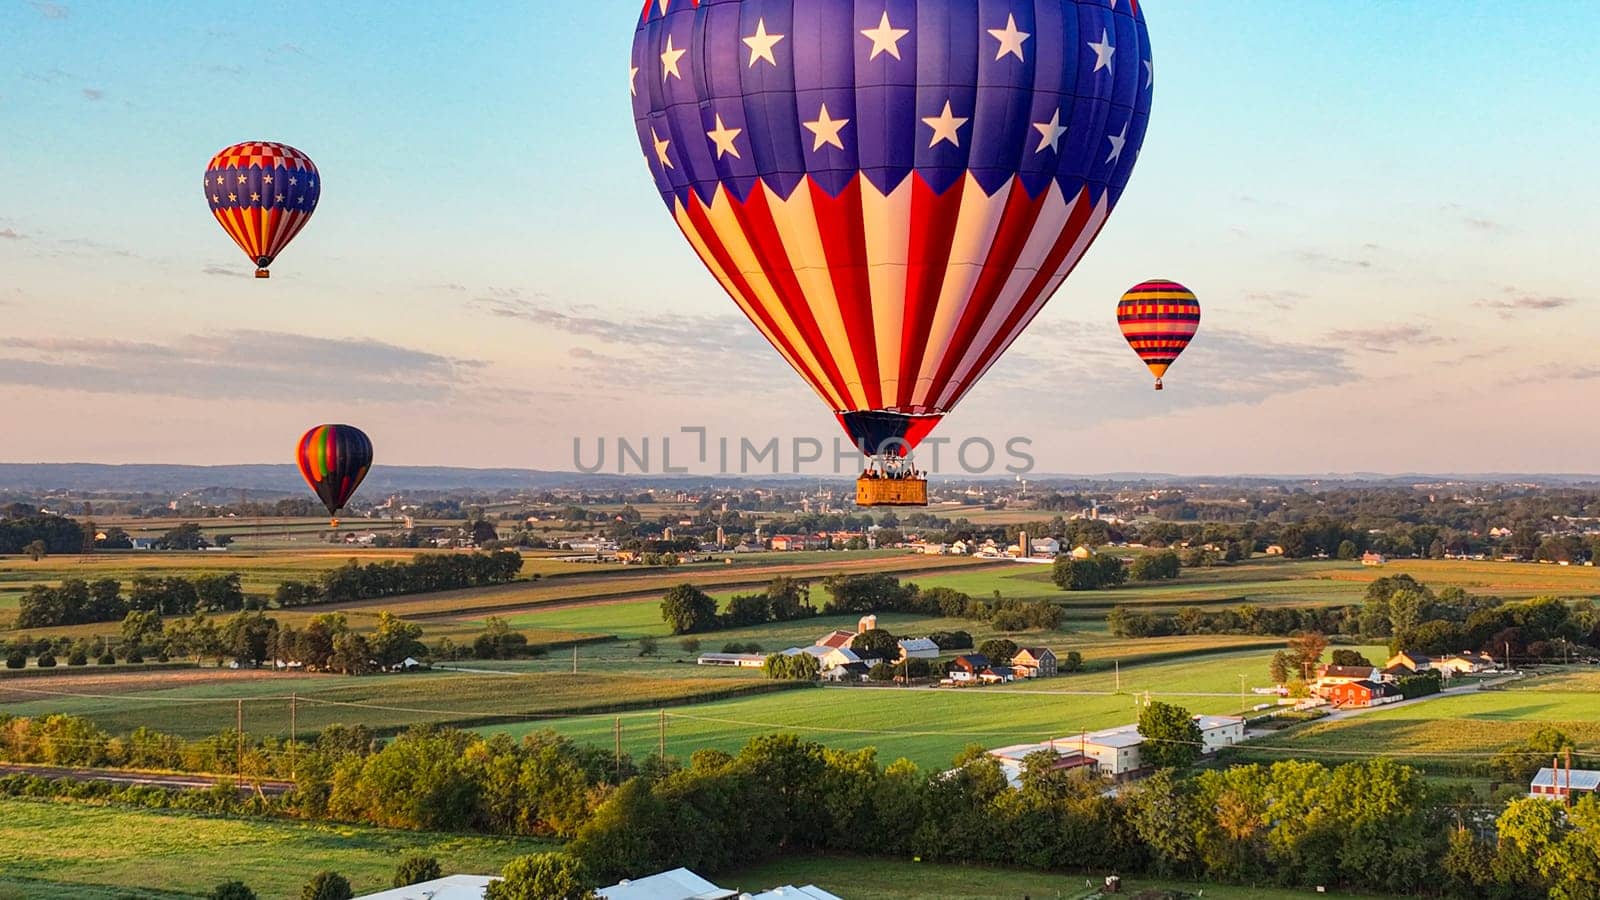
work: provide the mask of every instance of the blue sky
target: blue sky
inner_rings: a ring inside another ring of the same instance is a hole
[[[265,17],[209,3],[0,2],[0,404],[27,427],[11,430],[0,459],[194,462],[276,461],[304,426],[333,419],[364,425],[387,462],[571,467],[573,437],[663,435],[692,424],[729,434],[834,436],[829,413],[749,327],[696,260],[655,197],[630,122],[626,68],[637,2],[466,4],[444,16],[428,5],[275,3]],[[1102,237],[1035,325],[941,428],[948,437],[1027,435],[1047,471],[1595,471],[1600,422],[1585,414],[1600,378],[1589,291],[1600,196],[1600,60],[1592,47],[1600,6],[1577,3],[1196,3],[1146,2],[1158,77],[1152,125],[1129,189]],[[326,190],[313,223],[262,283],[208,215],[195,182],[216,149],[252,137],[290,142],[317,160]],[[1153,275],[1185,281],[1207,306],[1201,335],[1158,396],[1116,332],[1110,309],[1126,286]]]

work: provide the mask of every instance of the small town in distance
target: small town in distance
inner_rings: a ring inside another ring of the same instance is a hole
[[[584,3],[279,3],[266,10],[69,0],[4,0],[0,113],[0,872],[0,900],[1289,900],[1305,897],[1600,900],[1600,480],[1592,260],[1600,198],[1600,5],[1566,1],[1289,4],[1152,0],[590,0]]]

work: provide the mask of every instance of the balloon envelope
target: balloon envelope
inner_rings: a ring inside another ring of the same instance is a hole
[[[1137,285],[1124,294],[1118,305],[1117,314],[1119,326],[1126,340],[1156,377],[1156,385],[1159,390],[1166,371],[1190,343],[1197,331],[1201,317],[1201,307],[1195,295],[1181,284],[1165,280],[1152,280]]]
[[[326,424],[312,428],[303,435],[297,446],[296,459],[303,477],[332,516],[345,506],[369,471],[373,458],[373,446],[368,436],[353,426],[338,424]]]
[[[225,231],[258,267],[258,277],[264,277],[268,267],[288,243],[302,230],[316,208],[322,183],[313,161],[301,151],[277,142],[244,142],[218,152],[206,169],[204,188],[212,212]]]
[[[1140,3],[1078,0],[650,0],[637,26],[630,71],[638,136],[662,199],[693,248],[751,321],[836,413],[851,438],[872,448],[889,437],[914,445],[961,399],[1032,320],[1082,256],[1112,211],[1132,171],[1147,125],[1154,72]]]

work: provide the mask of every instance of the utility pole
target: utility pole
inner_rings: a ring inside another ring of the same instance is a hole
[[[1114,660],[1115,680],[1115,691],[1120,693],[1120,660]]]
[[[244,715],[243,700],[239,699],[236,703],[236,774],[243,775],[242,761],[244,744]]]
[[[578,645],[574,644],[572,648],[573,653],[572,660],[572,674],[578,674]]]
[[[615,718],[614,723],[614,756],[616,776],[619,782],[621,773],[621,721],[620,716]]]
[[[290,706],[290,731],[289,740],[290,772],[292,781],[296,779],[296,752],[297,730],[297,692],[292,692]]]
[[[666,758],[665,746],[666,734],[666,719],[664,708],[659,711],[658,730],[658,756],[663,762]]]
[[[1247,707],[1245,695],[1246,691],[1246,674],[1240,674],[1240,704],[1241,715],[1243,715]]]

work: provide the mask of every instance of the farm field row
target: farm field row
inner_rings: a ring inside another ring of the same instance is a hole
[[[207,670],[63,679],[9,679],[0,684],[0,702],[8,713],[29,717],[63,713],[86,716],[113,734],[124,734],[143,726],[193,739],[234,727],[237,703],[243,701],[246,731],[255,735],[285,736],[290,728],[292,694],[297,729],[305,736],[331,724],[361,724],[385,732],[418,723],[467,724],[521,719],[534,724],[551,716],[627,706],[681,704],[730,694],[783,690],[792,687],[717,669],[679,666],[681,677],[657,677],[644,673],[589,672],[501,674],[496,671],[419,673],[410,675],[360,678]]]

